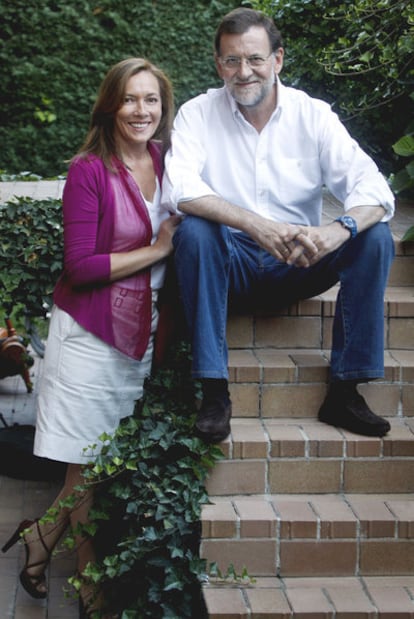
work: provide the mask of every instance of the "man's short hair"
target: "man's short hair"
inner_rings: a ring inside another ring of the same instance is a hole
[[[273,53],[283,45],[282,37],[273,20],[269,17],[260,11],[248,8],[241,7],[233,10],[224,16],[216,31],[214,43],[216,54],[220,56],[220,45],[222,34],[244,34],[251,26],[258,26],[264,28],[268,36],[270,45]]]

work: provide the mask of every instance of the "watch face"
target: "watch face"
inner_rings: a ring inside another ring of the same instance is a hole
[[[344,227],[350,231],[351,233],[351,238],[355,237],[357,233],[357,225],[354,219],[350,216],[345,215],[343,216],[338,218],[338,221],[340,221]]]

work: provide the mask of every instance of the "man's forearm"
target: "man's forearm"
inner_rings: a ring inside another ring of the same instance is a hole
[[[185,201],[179,203],[179,210],[184,213],[204,218],[236,229],[250,234],[255,221],[262,218],[258,215],[231,203],[215,195],[207,195],[193,200]]]
[[[260,215],[232,204],[215,195],[210,195],[179,203],[179,209],[184,213],[205,218],[223,225],[227,225],[248,235],[260,246],[280,261],[291,252],[291,245],[299,234],[304,237],[303,228],[299,225],[273,221],[265,218]],[[302,243],[311,256],[317,250],[311,239],[303,238]]]
[[[357,224],[358,233],[363,231],[363,230],[367,229],[377,223],[383,218],[385,213],[385,209],[381,206],[377,205],[378,206],[362,206],[354,207],[348,210],[346,214],[354,218]]]

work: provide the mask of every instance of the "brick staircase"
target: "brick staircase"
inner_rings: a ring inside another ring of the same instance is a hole
[[[414,247],[401,244],[400,239],[406,228],[414,222],[414,208],[401,208],[392,226],[397,252],[385,297],[385,378],[359,388],[374,410],[389,419],[393,429],[383,439],[363,437],[317,422],[317,412],[326,392],[336,289],[300,303],[277,315],[230,317],[227,337],[230,345],[230,376],[234,415],[231,437],[220,445],[226,458],[217,464],[208,481],[211,504],[203,507],[201,554],[211,562],[216,561],[224,574],[231,563],[240,575],[244,566],[256,582],[246,585],[210,580],[203,590],[210,619],[359,619],[364,618],[393,619],[414,618]],[[337,215],[338,205],[327,197],[325,217],[328,221]]]
[[[384,303],[386,337],[385,378],[361,389],[374,410],[390,419],[393,430],[383,439],[364,438],[317,422],[316,415],[325,393],[328,370],[332,318],[336,294],[334,290],[290,308],[278,316],[232,317],[229,324],[231,386],[234,414],[231,437],[221,445],[226,458],[216,466],[208,482],[211,503],[203,508],[201,553],[210,561],[217,561],[223,573],[232,562],[239,574],[245,565],[255,582],[247,587],[211,581],[203,591],[210,619],[414,619],[414,246],[401,246],[400,239],[408,226],[414,224],[414,206],[400,205],[391,225],[397,250]],[[61,197],[64,180],[30,183],[0,182],[0,201],[4,202],[14,195],[27,195],[34,198]],[[49,600],[48,616],[53,619],[63,612],[60,600],[61,574],[56,579],[56,595]],[[342,211],[330,196],[324,196],[324,221],[332,221]],[[20,601],[20,617],[40,617],[37,601]],[[0,604],[10,609],[10,601],[3,586]],[[65,616],[73,616],[77,608],[65,608]],[[16,604],[14,589],[10,586],[7,590]]]

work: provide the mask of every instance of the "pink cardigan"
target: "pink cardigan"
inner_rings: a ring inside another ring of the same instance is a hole
[[[92,155],[87,158],[77,158],[70,166],[63,195],[64,247],[64,270],[54,289],[54,303],[69,314],[83,327],[110,345],[114,345],[114,337],[111,318],[110,295],[110,252],[112,244],[114,221],[114,198],[110,180],[110,173],[100,158]],[[159,143],[151,142],[149,148],[157,175],[161,183],[162,167]],[[151,322],[146,319],[144,340],[140,357],[145,352],[150,334]],[[149,274],[144,272],[146,279],[147,294],[151,295]],[[140,207],[146,210],[145,204],[141,198]]]

